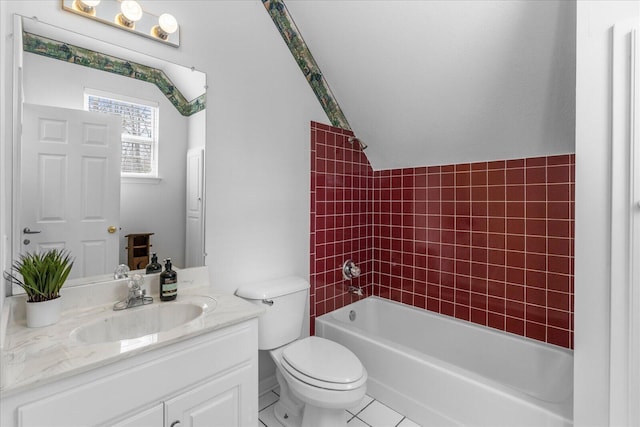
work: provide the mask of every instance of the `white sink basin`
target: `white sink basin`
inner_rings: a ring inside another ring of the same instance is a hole
[[[76,340],[90,344],[129,340],[170,330],[185,324],[201,316],[204,310],[202,306],[186,303],[170,303],[166,304],[156,304],[128,309],[114,313],[110,316],[77,328],[71,334]]]

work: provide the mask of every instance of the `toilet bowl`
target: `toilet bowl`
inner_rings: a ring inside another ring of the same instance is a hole
[[[350,350],[335,342],[319,337],[308,337],[287,346],[281,353],[281,366],[283,375],[287,380],[293,393],[302,400],[317,406],[328,408],[340,408],[345,409],[360,402],[364,396],[366,389],[367,373],[357,357]]]
[[[279,422],[288,427],[333,427],[346,426],[347,416],[345,410],[360,403],[366,392],[367,373],[360,361],[349,349],[335,342],[319,337],[299,338],[303,320],[309,284],[301,278],[285,278],[243,287],[236,290],[236,295],[265,308],[265,312],[259,317],[259,349],[268,350],[276,365],[276,378],[280,387],[280,399],[274,406],[274,413]]]
[[[275,413],[277,419],[286,426],[337,426],[346,425],[346,409],[354,406],[361,402],[366,392],[367,373],[357,357],[346,348],[332,341],[318,337],[308,337],[270,351],[271,356],[277,366],[281,400],[276,404]]]

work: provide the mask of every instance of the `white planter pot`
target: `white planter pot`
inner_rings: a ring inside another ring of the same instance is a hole
[[[59,297],[55,299],[41,302],[26,302],[26,314],[27,326],[32,328],[45,326],[55,324],[60,319],[62,308],[62,298]]]

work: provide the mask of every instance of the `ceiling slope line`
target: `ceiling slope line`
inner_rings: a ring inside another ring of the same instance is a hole
[[[300,32],[288,11],[286,6],[283,0],[262,0],[262,2],[293,56],[332,124],[333,126],[348,130],[352,130],[350,126],[322,73],[319,67],[303,39]]]

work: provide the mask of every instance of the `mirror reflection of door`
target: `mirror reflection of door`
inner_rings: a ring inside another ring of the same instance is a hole
[[[203,238],[204,234],[203,219],[203,193],[204,171],[204,149],[190,149],[187,154],[187,166],[186,215],[187,221],[186,228],[185,267],[192,267],[204,265],[204,255],[203,251],[204,245]]]
[[[20,228],[21,242],[21,253],[39,251],[55,248],[67,248],[76,260],[69,278],[99,275],[111,272],[118,263],[118,236],[120,208],[120,152],[121,117],[70,109],[29,104],[24,104],[23,115],[23,133],[21,141],[21,164],[19,194],[19,219],[16,224]]]

